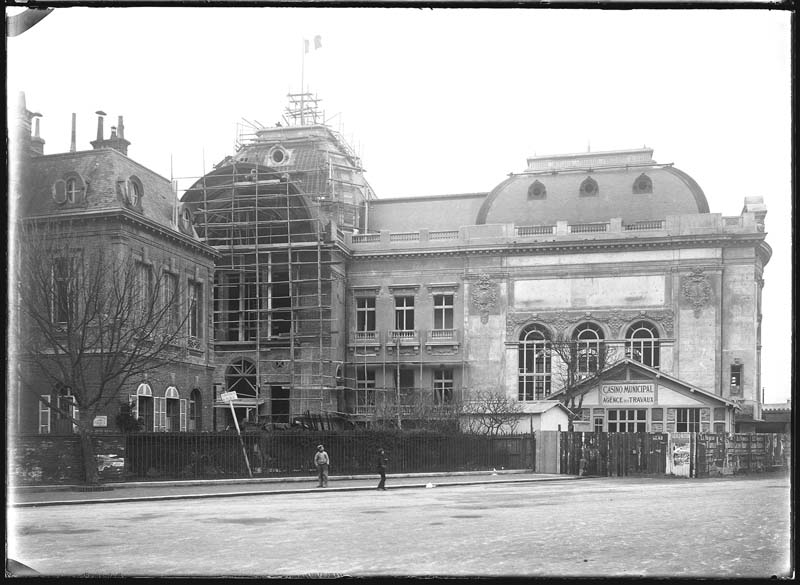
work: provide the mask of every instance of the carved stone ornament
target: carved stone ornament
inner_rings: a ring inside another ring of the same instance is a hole
[[[571,325],[586,320],[592,320],[607,323],[613,332],[623,338],[626,332],[622,330],[623,326],[637,319],[660,323],[666,335],[672,335],[674,328],[674,318],[672,310],[643,311],[625,310],[596,311],[589,314],[585,313],[549,312],[517,312],[509,311],[506,317],[507,333],[509,337],[513,336],[517,328],[533,322],[543,323],[551,327],[556,331],[564,331]]]
[[[479,309],[481,317],[481,323],[487,324],[490,311],[496,306],[497,300],[496,285],[487,274],[481,274],[476,284],[472,294],[472,303]]]
[[[695,318],[699,318],[703,308],[710,302],[712,291],[711,286],[707,277],[701,268],[694,268],[689,275],[683,278],[682,289],[683,296],[689,301],[693,308]]]

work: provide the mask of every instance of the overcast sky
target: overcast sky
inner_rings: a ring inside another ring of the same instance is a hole
[[[766,224],[773,256],[765,271],[762,368],[767,403],[790,398],[791,348],[790,18],[788,12],[761,10],[579,10],[228,8],[76,8],[57,9],[25,34],[7,39],[9,92],[26,92],[28,108],[43,114],[41,126],[47,154],[69,150],[71,113],[78,113],[78,150],[89,149],[96,132],[96,109],[107,112],[106,131],[123,114],[130,157],[184,186],[233,151],[237,123],[245,119],[271,126],[281,119],[288,92],[300,90],[303,41],[321,35],[322,47],[305,55],[305,86],[318,93],[330,125],[343,133],[363,158],[367,178],[380,198],[489,191],[511,172],[523,171],[527,156],[650,146],[658,163],[673,163],[701,184],[712,212],[739,216],[745,196],[762,195],[768,208]]]

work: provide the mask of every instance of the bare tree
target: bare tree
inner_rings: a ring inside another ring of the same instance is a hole
[[[547,336],[547,349],[552,357],[556,357],[552,361],[554,372],[562,393],[558,395],[559,400],[566,406],[569,411],[568,429],[571,433],[574,429],[574,421],[580,416],[585,392],[579,392],[578,386],[591,379],[598,381],[602,380],[605,370],[619,360],[616,350],[603,340],[593,341],[578,340],[563,334]]]
[[[516,430],[519,420],[519,415],[524,411],[521,403],[503,394],[489,390],[478,390],[470,393],[469,399],[464,405],[463,411],[466,416],[468,431],[497,436],[504,428],[512,433]]]
[[[179,280],[132,256],[131,251],[109,247],[80,235],[83,226],[49,222],[38,223],[28,222],[21,227],[22,244],[17,277],[20,323],[25,333],[17,336],[20,381],[23,388],[36,394],[37,398],[72,423],[80,438],[86,483],[96,483],[98,478],[91,433],[94,418],[119,402],[124,391],[133,383],[178,360],[185,350],[182,341],[184,327],[190,309],[182,303]],[[48,401],[39,395],[49,395],[52,388],[65,389],[69,400]],[[47,384],[47,392],[42,392],[41,383]]]

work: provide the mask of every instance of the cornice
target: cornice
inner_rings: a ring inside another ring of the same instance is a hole
[[[748,234],[705,234],[651,238],[637,238],[589,240],[555,241],[524,243],[515,241],[488,246],[461,246],[450,248],[422,248],[403,250],[396,249],[390,250],[361,251],[349,250],[348,258],[356,261],[374,259],[477,255],[489,255],[501,253],[505,255],[543,255],[577,253],[600,250],[604,251],[615,250],[666,249],[709,247],[737,247],[750,244],[762,248],[766,246],[765,254],[771,254],[771,249],[765,241],[763,232]]]
[[[29,222],[52,221],[56,222],[77,221],[88,222],[102,220],[117,220],[135,225],[164,238],[196,250],[214,259],[220,257],[220,253],[212,247],[202,242],[197,241],[182,233],[177,231],[170,230],[146,217],[123,208],[98,211],[72,213],[26,217],[22,221]]]

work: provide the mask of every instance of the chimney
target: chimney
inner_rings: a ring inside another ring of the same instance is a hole
[[[76,113],[72,113],[71,141],[70,146],[70,152],[76,152]]]
[[[31,113],[31,116],[34,120],[35,125],[34,128],[34,135],[31,139],[31,154],[44,155],[44,147],[45,141],[40,136],[40,120],[41,114],[37,112],[35,113]]]
[[[118,117],[118,122],[117,126],[118,136],[120,139],[124,139],[124,133],[123,116],[121,115],[119,116]]]
[[[104,112],[99,110],[95,113],[98,115],[97,131],[97,135],[96,140],[90,143],[94,149],[99,149],[105,147],[103,135],[104,135],[103,128],[103,117],[107,114]]]

